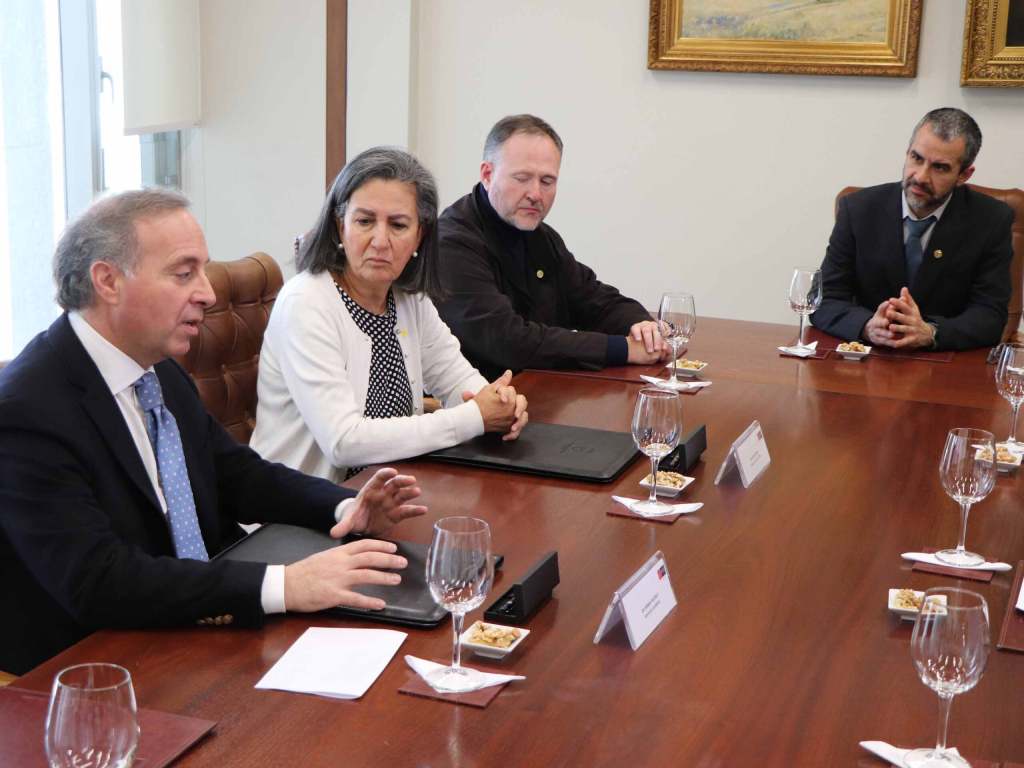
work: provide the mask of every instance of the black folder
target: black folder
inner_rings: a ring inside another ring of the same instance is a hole
[[[413,627],[434,627],[444,620],[448,612],[435,603],[426,584],[426,569],[427,545],[403,541],[394,541],[398,547],[397,553],[408,560],[408,566],[401,571],[402,581],[398,586],[372,585],[360,585],[352,589],[362,594],[383,599],[387,605],[381,612],[340,606],[326,611],[330,614],[360,618]],[[342,543],[325,533],[302,527],[283,524],[269,524],[261,527],[217,555],[215,559],[223,559],[288,565]]]
[[[611,482],[634,460],[638,453],[631,435],[627,433],[545,423],[529,422],[516,441],[502,441],[500,434],[487,434],[462,444],[427,454],[424,458],[453,463],[595,482]]]

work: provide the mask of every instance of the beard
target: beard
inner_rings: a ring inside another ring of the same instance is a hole
[[[929,185],[918,185],[925,193],[923,196],[910,190],[914,183],[912,177],[903,179],[902,186],[909,207],[918,215],[924,215],[920,212],[929,213],[937,208],[952,194],[952,190],[942,198],[935,195],[934,188]]]

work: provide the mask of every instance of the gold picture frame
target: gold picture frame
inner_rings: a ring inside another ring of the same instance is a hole
[[[859,39],[857,33],[845,40],[842,24],[844,11],[864,8],[853,0],[792,0],[792,8],[786,8],[787,2],[756,3],[733,0],[650,0],[648,68],[655,70],[675,70],[904,77],[916,77],[922,6],[922,0],[887,0],[888,6],[876,11],[871,39]],[[710,27],[724,19],[735,26],[738,18],[750,28],[749,20],[759,7],[766,18],[769,13],[778,18],[780,5],[784,12],[802,13],[801,26],[783,30],[778,38],[771,38],[771,28],[755,27],[753,34],[746,35],[742,29],[737,35],[727,26],[716,30]],[[808,14],[822,15],[826,10],[829,14],[829,34],[816,39],[800,39],[801,29],[808,29]],[[722,14],[700,18],[691,25],[698,34],[687,34],[683,19],[693,17],[693,7],[727,9],[740,8],[746,16]],[[701,29],[709,30],[715,34],[699,34]]]
[[[1024,87],[1024,0],[968,0],[965,19],[964,40],[960,82],[962,86]]]

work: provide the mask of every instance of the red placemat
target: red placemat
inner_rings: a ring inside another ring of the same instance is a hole
[[[1024,578],[1024,560],[1017,562],[1017,573],[1010,594],[997,645],[998,649],[1024,652],[1024,612],[1018,611],[1015,607],[1021,591]]]
[[[413,673],[402,686],[398,689],[400,693],[481,708],[486,708],[508,683],[492,686],[467,693],[442,693],[434,690],[417,674]]]
[[[966,569],[943,565],[938,565],[927,563],[915,562],[912,570],[915,571],[950,576],[955,578],[971,580],[987,583],[991,581],[994,575],[993,571],[983,571],[975,569]]]
[[[45,724],[50,694],[9,686],[0,689],[0,753],[5,768],[46,768],[47,762],[44,747]],[[140,768],[161,768],[168,765],[211,730],[217,722],[146,709],[138,709],[140,737],[134,765]]]

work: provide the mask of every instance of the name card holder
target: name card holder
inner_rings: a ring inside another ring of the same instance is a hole
[[[735,468],[739,471],[740,478],[744,488],[749,488],[751,484],[761,476],[770,464],[771,459],[761,426],[756,419],[733,443],[722,464],[714,480],[716,486]]]
[[[678,603],[671,585],[666,562],[662,552],[658,551],[614,593],[595,635],[593,643],[597,645],[613,627],[622,621],[632,650],[636,651]]]

